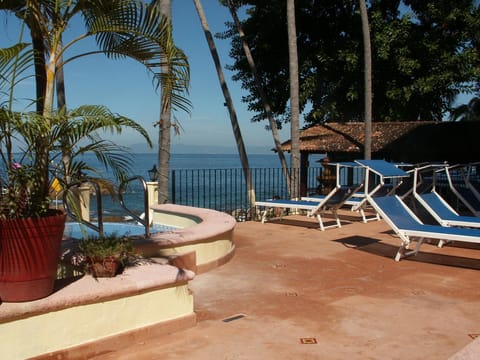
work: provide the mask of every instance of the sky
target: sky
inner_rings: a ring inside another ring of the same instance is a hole
[[[172,135],[172,152],[237,153],[230,120],[213,62],[193,1],[181,0],[172,0],[172,16],[174,31],[174,41],[188,56],[191,74],[191,85],[188,96],[193,105],[190,115],[179,110],[172,115],[181,126],[180,135]],[[154,88],[151,77],[142,65],[130,60],[111,60],[102,55],[94,55],[74,60],[64,67],[65,75],[67,106],[71,108],[86,104],[101,104],[106,106],[112,111],[136,120],[148,131],[154,143],[158,143],[158,128],[153,125],[158,120],[160,105],[159,94]],[[231,80],[233,73],[225,69],[226,65],[234,63],[228,55],[230,45],[228,40],[215,39],[217,48],[237,114],[247,153],[270,153],[274,146],[271,133],[265,129],[266,123],[252,123],[251,119],[254,114],[250,113],[240,99],[245,93],[240,84]],[[230,12],[215,0],[204,0],[202,3],[212,34],[225,31],[225,21],[231,21]],[[0,46],[7,46],[16,42],[19,28],[14,17],[7,17],[1,12],[0,22]],[[144,144],[144,140],[134,132],[128,131],[114,141],[130,147],[136,152],[152,151]],[[28,83],[24,83],[19,91],[23,96],[33,98],[33,79]],[[71,51],[79,51],[96,48],[92,41],[81,41]],[[72,38],[81,32],[81,25],[75,22],[66,34]],[[282,142],[289,139],[290,129],[287,125],[280,133]],[[31,95],[24,95],[23,91],[31,91]]]
[[[188,97],[193,105],[190,115],[178,110],[173,116],[180,126],[180,134],[172,136],[172,153],[236,153],[237,151],[230,121],[213,62],[193,1],[185,0],[172,0],[172,14],[175,42],[188,56],[191,74],[191,84]],[[158,128],[153,125],[158,121],[160,105],[159,94],[155,89],[150,76],[142,65],[129,59],[111,60],[102,55],[94,55],[74,60],[64,67],[66,88],[67,106],[71,108],[86,104],[99,104],[107,106],[111,111],[131,118],[140,123],[149,133],[153,142],[158,144]],[[266,122],[252,124],[251,119],[254,114],[249,112],[246,104],[241,101],[242,96],[247,94],[238,82],[231,80],[233,73],[224,68],[234,61],[229,57],[230,41],[215,39],[216,44],[226,79],[234,104],[246,148],[247,154],[270,153],[274,146],[271,133],[265,129]],[[226,30],[225,21],[232,21],[228,9],[220,5],[218,0],[203,0],[202,3],[212,34]],[[19,30],[18,21],[13,17],[8,17],[1,11],[0,16],[0,46],[5,47],[17,42]],[[156,151],[148,148],[143,139],[133,131],[126,131],[119,137],[113,140],[131,148],[133,152],[143,152]],[[22,83],[17,93],[17,97],[34,98],[34,80]],[[93,40],[83,40],[75,45],[67,57],[74,52],[88,51],[97,48]],[[82,33],[81,22],[76,22],[66,31],[66,41]],[[280,132],[281,142],[290,139],[290,126],[285,126]],[[461,104],[469,99],[462,99]]]

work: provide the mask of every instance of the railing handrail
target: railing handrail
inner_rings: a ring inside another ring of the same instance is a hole
[[[148,240],[151,234],[150,231],[150,212],[147,185],[145,179],[141,176],[135,176],[125,180],[120,184],[118,192],[119,200],[120,204],[124,210],[138,222],[144,226],[145,230],[145,236]],[[143,219],[134,212],[127,207],[124,201],[123,194],[126,185],[134,180],[139,180],[142,185],[143,189],[144,197],[144,217]]]
[[[98,232],[99,237],[104,237],[103,210],[102,203],[101,190],[99,184],[95,180],[91,179],[85,179],[80,181],[69,184],[66,191],[63,194],[63,199],[64,207],[68,215],[74,220]],[[96,196],[97,200],[97,211],[98,215],[97,220],[97,225],[78,216],[76,211],[72,211],[69,204],[68,197],[71,192],[67,191],[76,185],[79,189],[81,185],[87,183],[88,183],[94,186],[96,193],[100,196]]]

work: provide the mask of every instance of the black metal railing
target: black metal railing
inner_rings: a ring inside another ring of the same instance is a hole
[[[243,169],[239,168],[221,169],[173,169],[170,173],[169,202],[176,204],[213,209],[231,214],[239,221],[254,219],[251,209]],[[252,168],[250,171],[256,200],[261,201],[273,198],[290,198],[290,192],[281,168]],[[301,190],[303,194],[311,194],[316,192],[319,184],[317,177],[321,176],[323,167],[309,167],[305,173],[295,170],[298,178],[304,178],[301,182],[306,185]],[[134,184],[125,191],[124,197],[130,208],[140,213],[144,211],[142,199],[143,190]],[[341,170],[340,177],[342,185],[356,184],[362,182],[364,174],[363,169],[346,167]],[[108,215],[115,217],[119,214],[123,214],[123,209],[116,210],[116,203],[108,196],[104,196],[104,207],[109,210]],[[440,176],[437,180],[437,187],[440,193],[450,200],[453,196],[445,179]],[[455,173],[452,177],[454,183],[464,186],[463,178]],[[470,180],[476,184],[480,184],[479,173],[477,171]]]
[[[243,169],[239,168],[229,169],[176,169],[171,171],[170,186],[170,201],[175,204],[185,205],[213,209],[232,214],[239,220],[250,220],[252,215],[250,211],[250,207],[247,188]],[[283,198],[288,198],[290,193],[283,172],[282,168],[254,168],[250,170],[256,200],[263,200],[276,197]],[[307,168],[306,175],[306,191],[310,192],[317,188],[318,184],[317,178],[321,173],[322,168]],[[295,174],[300,177],[299,169],[294,169]]]

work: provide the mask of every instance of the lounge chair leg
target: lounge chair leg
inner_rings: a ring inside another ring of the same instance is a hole
[[[437,245],[437,247],[441,248],[446,244],[450,243],[452,241],[450,240],[440,240]]]
[[[413,255],[416,256],[418,253],[422,244],[423,244],[424,240],[424,238],[419,238],[415,247],[416,248],[408,252],[404,253],[405,258],[407,256]]]
[[[261,221],[263,225],[266,222],[267,214],[268,209],[266,207],[262,213],[262,216]]]
[[[367,223],[368,222],[364,211],[362,207],[360,210],[360,211],[362,218],[363,223]]]
[[[395,261],[398,262],[400,261],[403,256],[404,250],[403,245],[397,252],[395,256]]]
[[[359,208],[360,214],[361,214],[363,223],[366,223],[371,220],[375,220],[380,221],[381,219],[379,214],[378,213],[378,212],[373,216],[369,218],[367,216],[363,208]]]
[[[317,222],[318,220],[319,226],[321,231],[325,231],[325,227],[324,227],[322,219],[320,214],[317,214],[316,216],[317,218]]]
[[[341,228],[341,222],[338,215],[337,209],[332,209],[332,213],[334,216],[336,220],[337,226],[339,228]]]
[[[402,243],[400,247],[395,256],[395,261],[398,262],[404,257],[406,256],[405,251],[409,247],[410,241],[408,238],[402,238]]]

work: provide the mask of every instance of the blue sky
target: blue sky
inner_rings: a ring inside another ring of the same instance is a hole
[[[172,9],[175,43],[188,55],[191,73],[191,85],[189,98],[193,105],[190,115],[180,111],[173,114],[183,128],[178,136],[172,136],[173,152],[224,152],[233,153],[237,151],[227,110],[224,106],[224,100],[213,63],[193,1],[173,0]],[[159,119],[159,94],[155,91],[150,77],[143,66],[131,60],[110,60],[101,54],[75,60],[65,66],[65,75],[67,106],[71,108],[85,104],[104,104],[114,112],[130,117],[142,124],[150,133],[154,143],[158,143],[158,129],[152,125]],[[272,134],[264,129],[266,123],[251,123],[252,115],[241,101],[242,91],[240,84],[231,81],[232,73],[224,69],[224,73],[231,93],[248,153],[269,153],[273,145]],[[225,30],[225,21],[231,21],[230,13],[216,1],[204,0],[202,3],[212,34]],[[14,18],[10,16],[6,21],[3,13],[0,17],[0,46],[8,46],[17,41],[18,27]],[[138,135],[131,131],[114,140],[139,152],[149,150]],[[215,39],[222,66],[233,63],[228,56],[229,42]],[[33,98],[33,81],[23,84],[17,95]],[[84,42],[75,46],[76,50],[94,48],[93,42]],[[80,33],[81,26],[74,24],[68,31],[71,37]],[[281,131],[281,140],[289,140],[289,127]],[[32,95],[26,95],[30,90]]]
[[[172,8],[175,42],[188,55],[191,72],[191,85],[189,98],[193,105],[190,115],[179,111],[174,114],[182,129],[179,135],[172,136],[172,152],[236,153],[237,151],[227,110],[224,106],[224,100],[210,53],[193,2],[184,0],[172,0]],[[85,104],[100,104],[105,105],[115,112],[131,118],[142,124],[150,134],[154,143],[158,143],[158,129],[152,125],[159,119],[159,94],[155,91],[150,77],[143,66],[131,60],[110,60],[101,54],[75,60],[65,66],[65,76],[67,104],[70,108]],[[253,114],[249,113],[245,104],[241,102],[242,95],[246,94],[237,83],[230,80],[233,74],[225,69],[225,65],[234,62],[228,56],[230,41],[215,39],[217,48],[234,104],[248,153],[271,153],[273,142],[271,133],[265,130],[266,123],[251,123]],[[225,21],[232,21],[228,10],[220,5],[217,0],[206,0],[202,2],[212,34],[225,30]],[[18,23],[14,17],[8,17],[0,12],[0,47],[8,46],[18,41]],[[116,142],[129,146],[136,152],[152,151],[145,145],[143,139],[133,132],[124,132],[120,138],[115,138]],[[22,88],[18,88],[17,96],[34,98],[33,80],[22,84]],[[83,41],[74,46],[73,51],[91,50],[95,48],[94,41]],[[80,34],[82,27],[77,22],[66,33],[72,38]],[[280,133],[282,142],[289,139],[290,130],[287,125]],[[462,97],[461,102],[468,102],[466,98]]]

